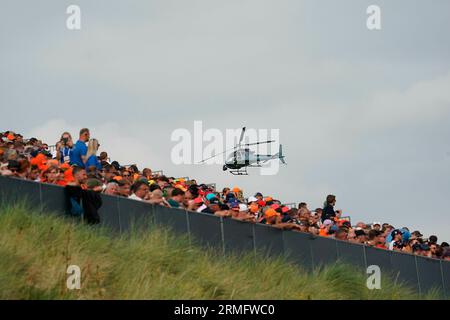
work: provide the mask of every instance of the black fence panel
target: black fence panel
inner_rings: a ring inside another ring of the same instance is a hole
[[[383,274],[391,276],[392,274],[392,265],[390,256],[392,255],[392,252],[388,250],[371,247],[364,247],[367,265],[367,267],[372,265],[376,265],[380,267],[381,274],[383,277]]]
[[[254,245],[253,224],[246,222],[239,221],[231,218],[223,218],[223,227],[225,246],[225,252],[229,252],[233,251],[241,253],[242,252],[254,252]]]
[[[352,243],[336,240],[338,260],[356,267],[360,268],[365,271],[367,267],[364,256],[364,246],[359,244]]]
[[[4,177],[0,177],[0,202],[9,203],[16,203],[20,201],[25,201],[30,206],[38,210],[41,208],[40,197],[40,184],[36,182],[14,178]]]
[[[335,263],[337,260],[337,252],[336,241],[332,239],[327,238],[318,236],[313,236],[315,237],[311,237],[310,244],[312,253],[313,263],[313,267],[315,268],[329,264]]]
[[[419,278],[420,288],[422,294],[426,294],[430,289],[436,289],[440,290],[442,296],[444,291],[442,280],[442,275],[440,265],[440,261],[435,259],[429,259],[425,257],[416,256],[417,262],[417,266]]]
[[[50,212],[55,213],[59,215],[66,215],[67,211],[67,204],[64,187],[48,184],[41,184],[41,189],[43,212]]]
[[[446,299],[450,299],[450,261],[441,261],[442,274],[444,285]]]
[[[397,252],[391,255],[392,273],[393,279],[403,283],[408,286],[414,289],[418,292],[419,288],[415,258],[416,256],[404,253]]]
[[[311,235],[307,233],[291,231],[284,231],[283,234],[283,244],[285,256],[287,259],[293,262],[310,271],[313,269],[312,253],[311,252],[310,241]]]
[[[168,208],[164,206],[158,205],[154,205],[154,211],[155,223],[164,226],[168,227],[175,232],[180,234],[184,234],[188,233],[187,218],[187,214],[185,210],[181,209],[172,208]]]
[[[197,241],[201,244],[210,247],[214,247],[223,250],[223,246],[221,224],[221,218],[210,214],[195,212],[187,211],[188,218],[189,224],[189,231],[192,236],[194,241]]]
[[[267,255],[274,256],[284,256],[283,235],[283,230],[279,229],[267,225],[259,224],[254,224],[255,244],[255,248],[257,251]]]
[[[153,205],[150,204],[143,201],[139,201],[125,198],[119,198],[119,212],[120,220],[121,232],[126,232],[132,229],[148,229],[149,225],[154,222],[153,217]]]
[[[102,205],[98,212],[100,216],[100,221],[101,225],[110,228],[116,232],[120,232],[121,228],[120,227],[119,197],[107,195],[102,195]]]

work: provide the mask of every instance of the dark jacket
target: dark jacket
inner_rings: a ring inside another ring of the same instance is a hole
[[[100,194],[96,192],[89,190],[84,190],[80,187],[76,186],[66,186],[65,190],[66,194],[66,198],[67,208],[68,213],[72,215],[77,210],[73,210],[74,202],[78,203],[82,207],[83,211],[82,215],[85,220],[88,224],[95,224],[100,223],[100,217],[98,211],[102,205],[102,200]]]
[[[336,214],[333,206],[329,204],[323,208],[321,220],[322,220],[322,222],[326,220],[327,219],[333,220],[334,222],[334,217],[336,217]]]

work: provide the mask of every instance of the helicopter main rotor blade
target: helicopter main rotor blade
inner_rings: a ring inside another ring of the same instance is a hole
[[[268,140],[270,141],[265,141],[253,143],[245,144],[243,145],[246,146],[257,145],[261,144],[272,143],[276,141],[274,140]]]
[[[208,158],[201,160],[203,161],[197,162],[200,163],[206,162],[206,161],[216,157],[232,150],[234,150],[238,148],[239,147],[232,147],[234,148],[230,148],[222,152],[212,156]]]
[[[241,145],[241,143],[243,139],[246,128],[247,127],[243,127],[242,130],[239,141],[238,145]]]

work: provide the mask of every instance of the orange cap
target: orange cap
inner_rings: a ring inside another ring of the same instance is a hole
[[[254,203],[249,206],[250,212],[255,213],[257,213],[259,209],[259,206],[256,204]]]
[[[275,209],[270,208],[266,210],[265,213],[265,217],[268,218],[275,216],[277,216],[280,214],[274,210]]]

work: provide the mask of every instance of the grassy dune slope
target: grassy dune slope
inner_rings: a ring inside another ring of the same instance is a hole
[[[223,257],[210,250],[189,246],[187,238],[173,236],[168,230],[157,228],[144,232],[136,231],[127,237],[115,238],[110,237],[107,230],[78,224],[69,220],[34,212],[20,205],[0,206],[0,299],[409,299],[419,298],[410,290],[395,283],[389,279],[384,279],[381,290],[368,290],[365,285],[366,279],[364,274],[347,266],[339,264],[309,273],[281,259],[269,259],[252,255]],[[81,290],[70,290],[66,289],[67,265],[79,265],[82,271]]]

